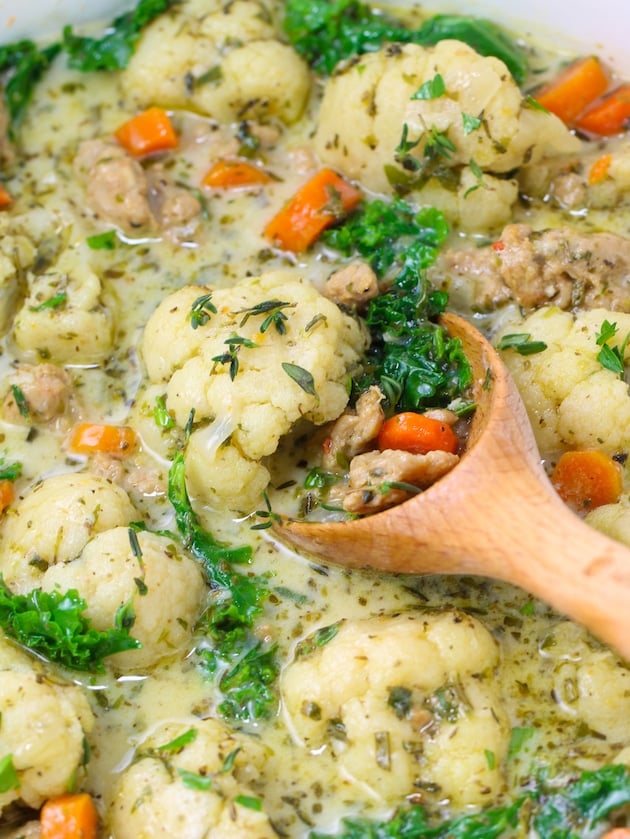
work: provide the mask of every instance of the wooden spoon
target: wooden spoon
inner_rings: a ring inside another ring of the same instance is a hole
[[[526,411],[511,377],[494,348],[470,323],[451,313],[441,320],[451,335],[460,337],[474,372],[474,396],[478,405],[472,424],[467,450],[456,467],[430,488],[400,505],[361,519],[328,523],[283,521],[276,529],[280,538],[305,551],[345,567],[409,574],[471,574],[495,578],[515,584],[582,624],[630,660],[630,550],[588,526],[568,509],[556,494],[544,471]]]

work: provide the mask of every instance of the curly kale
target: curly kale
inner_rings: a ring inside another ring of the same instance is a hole
[[[142,644],[128,634],[135,618],[127,606],[121,607],[116,616],[116,627],[101,632],[92,627],[89,619],[84,616],[87,604],[74,589],[63,593],[55,591],[47,592],[36,589],[24,595],[12,594],[0,575],[0,626],[8,636],[51,661],[73,670],[84,671],[103,671],[103,659],[117,653],[139,648]]]
[[[288,0],[285,10],[284,29],[295,49],[321,74],[330,75],[338,62],[349,57],[377,50],[385,43],[413,43],[425,46],[432,45],[443,39],[455,39],[467,43],[483,56],[496,56],[505,63],[518,84],[522,84],[527,74],[528,66],[526,55],[519,45],[497,25],[491,21],[463,15],[437,15],[428,19],[417,29],[410,29],[392,17],[372,8],[359,0]]]

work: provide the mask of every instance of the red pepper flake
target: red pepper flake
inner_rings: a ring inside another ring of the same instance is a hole
[[[496,252],[500,252],[504,250],[506,246],[505,247],[505,243],[501,240],[497,240],[499,241],[494,242],[491,247]]]

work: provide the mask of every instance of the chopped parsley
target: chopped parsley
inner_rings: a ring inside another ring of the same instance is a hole
[[[42,312],[48,310],[53,310],[63,308],[67,302],[68,296],[66,291],[61,291],[37,305],[29,307],[30,311],[35,312]]]
[[[626,350],[630,341],[630,332],[628,333],[620,346],[610,346],[608,342],[615,337],[618,331],[617,324],[604,320],[599,331],[596,336],[596,342],[601,348],[597,356],[597,360],[603,368],[615,373],[621,378],[624,378],[625,368],[625,356]]]
[[[0,758],[0,795],[14,789],[20,789],[20,781],[13,762],[13,758],[11,754],[8,754]]]
[[[411,97],[412,100],[430,100],[439,98],[445,94],[446,88],[443,76],[437,72],[436,75],[422,84],[414,93]]]
[[[94,250],[113,250],[116,248],[118,240],[117,234],[115,230],[110,230],[105,232],[87,237],[86,241],[88,246],[89,247]]]

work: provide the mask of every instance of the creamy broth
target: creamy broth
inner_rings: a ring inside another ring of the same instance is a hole
[[[9,326],[2,350],[3,395],[8,393],[15,364],[52,361],[69,371],[74,394],[69,410],[47,422],[0,421],[3,456],[23,464],[14,507],[42,480],[68,472],[90,472],[90,459],[68,451],[68,434],[74,420],[132,425],[143,443],[125,462],[143,473],[129,493],[138,515],[150,529],[176,530],[174,515],[166,493],[170,457],[183,441],[183,429],[161,431],[154,422],[155,399],[166,391],[162,384],[149,382],[141,349],[143,328],[160,302],[186,284],[222,289],[267,270],[288,269],[321,289],[330,272],[346,262],[337,252],[319,245],[298,256],[272,247],[262,233],[265,224],[317,167],[312,141],[321,95],[321,82],[314,82],[304,114],[290,126],[270,117],[275,139],[264,151],[265,168],[278,178],[254,190],[202,190],[203,214],[172,232],[160,230],[119,231],[114,249],[88,249],[86,239],[116,227],[95,214],[73,165],[81,141],[109,136],[137,110],[122,75],[73,73],[60,57],[38,86],[19,135],[19,148],[5,185],[15,200],[1,219],[3,236],[23,236],[40,246],[49,241],[52,267],[63,252],[77,252],[81,270],[91,271],[101,281],[100,304],[112,320],[111,348],[86,361],[82,352],[62,360],[19,347]],[[247,783],[279,835],[299,839],[314,831],[336,833],[342,817],[388,818],[405,800],[423,804],[446,818],[484,806],[500,806],[517,798],[543,768],[564,783],[583,772],[616,762],[630,764],[630,675],[625,664],[586,632],[521,591],[494,581],[468,577],[402,578],[348,571],[297,555],[276,542],[271,531],[251,529],[259,521],[250,509],[245,516],[214,511],[192,499],[203,524],[220,540],[253,546],[253,559],[247,573],[266,577],[270,594],[255,627],[260,640],[276,645],[282,684],[301,644],[318,630],[337,624],[412,616],[417,623],[459,611],[470,616],[496,640],[497,662],[485,676],[465,678],[495,692],[502,710],[502,758],[496,786],[480,796],[455,804],[431,781],[408,790],[401,782],[399,800],[381,794],[379,783],[355,777],[333,745],[306,745],[285,703],[267,720],[225,723],[264,748],[264,759]],[[221,719],[219,690],[197,665],[192,648],[202,640],[196,635],[181,652],[147,668],[85,673],[61,669],[32,658],[32,666],[53,682],[77,684],[88,698],[95,724],[87,736],[91,754],[85,773],[79,772],[78,788],[95,796],[104,836],[118,836],[112,825],[111,803],[123,773],[135,760],[136,749],[164,722],[177,723],[179,732],[193,729],[205,718]],[[164,157],[170,179],[194,195],[219,148],[233,148],[239,121],[216,123],[206,116],[174,108],[173,121],[180,139],[178,148]],[[623,205],[572,211],[535,197],[513,203],[509,221],[541,228],[571,225],[585,232],[630,233],[630,211]],[[301,483],[316,454],[304,444],[305,427],[299,427],[274,464],[269,492],[272,508],[295,510],[301,499],[297,490],[277,488],[291,478]],[[455,226],[446,247],[482,245],[497,238],[502,227],[462,233]],[[475,317],[493,335],[520,316],[514,303],[496,312]],[[467,291],[443,276],[457,309],[468,307]],[[533,52],[534,67],[556,67],[557,57]],[[176,834],[181,838],[216,835],[206,829]],[[503,835],[534,835],[524,823]],[[28,816],[6,808],[6,831],[14,819]],[[481,744],[481,756],[493,765],[493,750]],[[612,151],[627,141],[623,138],[606,144]],[[540,452],[552,464],[558,451]],[[607,822],[587,835],[603,836]],[[464,757],[453,754],[453,769]],[[147,831],[146,837],[169,834]],[[626,824],[622,811],[616,822]]]

